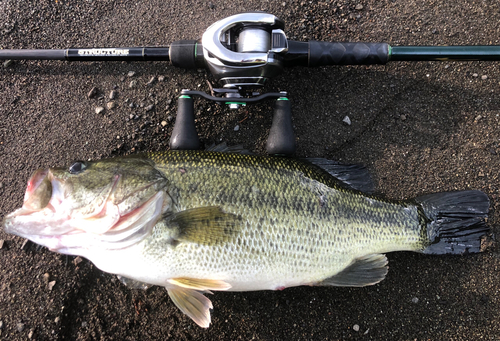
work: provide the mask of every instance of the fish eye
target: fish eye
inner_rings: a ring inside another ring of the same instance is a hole
[[[69,168],[69,172],[72,174],[78,174],[82,172],[86,169],[87,166],[86,166],[85,162],[81,161],[75,161]]]

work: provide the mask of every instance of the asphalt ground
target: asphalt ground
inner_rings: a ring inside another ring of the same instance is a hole
[[[478,189],[487,193],[491,200],[490,224],[493,234],[483,254],[466,256],[429,256],[405,252],[389,254],[389,272],[386,279],[375,286],[363,288],[298,287],[274,292],[218,292],[210,297],[214,305],[211,328],[201,329],[175,307],[164,289],[156,286],[145,291],[130,290],[111,275],[102,272],[88,261],[57,254],[0,231],[0,339],[6,340],[251,340],[500,340],[500,252],[494,235],[499,233],[500,75],[499,62],[392,62],[384,66],[341,66],[289,69],[266,85],[265,91],[287,91],[292,105],[298,157],[322,157],[366,165],[374,176],[377,192],[394,199],[410,198],[426,193],[453,190]],[[198,39],[211,23],[233,14],[255,10],[270,12],[285,20],[288,39],[299,40],[388,42],[392,45],[500,45],[500,4],[496,1],[375,1],[183,1],[24,1],[0,0],[0,48],[38,48],[160,46],[182,39]],[[66,166],[75,160],[95,159],[167,149],[181,89],[188,88],[209,91],[207,80],[217,87],[213,76],[204,70],[181,70],[161,62],[99,62],[19,61],[0,69],[0,219],[22,205],[26,183],[32,172],[41,167]],[[234,111],[206,101],[195,100],[196,124],[202,144],[225,141],[263,154],[271,123],[273,101],[256,104]],[[89,99],[88,92],[96,86],[97,95]],[[117,94],[114,100],[108,98],[113,89]],[[115,107],[109,110],[106,103],[114,101]],[[347,115],[352,125],[342,122]],[[106,108],[97,114],[96,107]]]

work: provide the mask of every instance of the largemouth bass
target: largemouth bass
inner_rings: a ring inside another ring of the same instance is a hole
[[[209,327],[211,303],[203,294],[215,290],[247,291],[252,290],[273,290],[302,285],[361,287],[379,283],[387,274],[387,260],[384,253],[403,250],[434,254],[459,254],[481,252],[481,239],[489,230],[485,223],[489,207],[489,198],[481,191],[463,191],[425,195],[409,201],[392,201],[360,191],[370,187],[366,169],[336,163],[322,159],[300,160],[288,158],[207,151],[168,151],[90,162],[75,162],[70,167],[39,170],[29,180],[22,208],[6,216],[3,225],[5,231],[31,240],[56,252],[86,257],[102,270],[138,282],[164,286],[175,304],[201,327]]]

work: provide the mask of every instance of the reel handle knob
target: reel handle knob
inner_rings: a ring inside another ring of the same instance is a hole
[[[177,116],[170,140],[170,148],[173,150],[190,150],[199,149],[200,144],[195,125],[194,114],[194,103],[192,97],[185,95],[181,95],[178,100],[178,105]]]
[[[295,139],[291,117],[291,105],[289,100],[285,97],[281,97],[276,102],[273,117],[272,124],[266,146],[266,150],[268,154],[275,154],[290,155],[295,153]]]

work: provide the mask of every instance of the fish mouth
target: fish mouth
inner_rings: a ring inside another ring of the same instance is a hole
[[[62,201],[63,194],[61,184],[52,175],[49,169],[38,169],[31,177],[28,181],[25,193],[22,207],[7,215],[4,220],[3,225],[5,232],[18,235],[22,237],[29,238],[28,236],[32,234],[43,235],[48,235],[63,234],[70,231],[69,227],[62,228],[62,225],[58,221],[62,219],[56,219],[57,215],[57,207]],[[52,222],[51,226],[45,225],[48,220]]]
[[[104,198],[93,214],[83,215],[73,211],[64,205],[65,195],[62,182],[54,177],[48,169],[40,169],[35,172],[29,180],[26,190],[22,207],[6,216],[3,223],[5,232],[29,239],[36,243],[46,246],[53,251],[70,254],[77,254],[75,250],[84,248],[95,248],[118,249],[132,245],[145,238],[151,231],[157,221],[170,205],[170,197],[162,189],[143,201],[131,211],[121,214],[117,204],[113,204],[111,199],[117,188],[121,178],[119,174],[115,175],[112,184],[106,192],[102,193]]]

